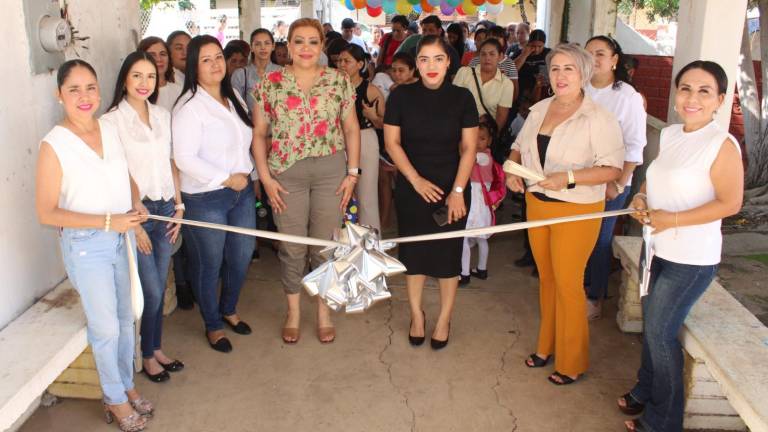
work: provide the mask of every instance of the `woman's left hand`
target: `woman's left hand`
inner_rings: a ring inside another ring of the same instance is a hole
[[[658,234],[671,228],[677,228],[675,213],[662,210],[652,210],[648,212],[648,216],[650,220],[649,225],[654,228],[653,234]]]
[[[547,190],[560,191],[567,189],[568,183],[568,177],[567,173],[561,172],[552,173],[543,180],[537,183],[539,186]]]
[[[166,226],[167,229],[166,236],[171,244],[175,243],[178,237],[181,228],[181,224],[177,223],[169,222]],[[174,215],[171,217],[178,219],[182,219],[185,211],[180,209],[175,211]]]
[[[606,190],[605,195],[606,201],[611,201],[615,199],[619,194],[617,187],[615,182],[611,181],[606,184]]]
[[[372,104],[366,104],[363,100],[362,107],[364,117],[371,121],[377,120],[378,116],[377,108],[378,100],[374,100]]]
[[[137,212],[138,215],[142,217],[142,222],[144,222],[147,220],[146,216],[150,214],[148,210],[143,204],[141,201],[136,201],[133,205],[133,210]]]
[[[340,211],[345,212],[347,206],[353,194],[356,185],[358,180],[358,176],[347,175],[342,182],[336,192],[337,196],[341,194]]]
[[[463,218],[467,213],[463,194],[451,192],[446,200],[446,205],[448,208],[448,223],[450,224],[459,220]]]

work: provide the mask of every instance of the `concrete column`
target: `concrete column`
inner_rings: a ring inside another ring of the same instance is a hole
[[[571,3],[568,36],[568,41],[583,44],[594,35],[614,35],[616,31],[616,5],[614,0],[588,0],[583,3],[571,0]]]
[[[241,4],[240,27],[243,40],[249,41],[247,40],[251,32],[261,26],[261,19],[260,0],[242,0]]]
[[[537,4],[537,22],[535,28],[544,30],[547,36],[547,41],[546,46],[551,47],[558,45],[560,38],[563,14],[565,4],[565,0],[540,0]]]
[[[746,17],[747,0],[680,0],[676,44],[673,66],[673,76],[684,66],[694,60],[710,60],[718,63],[727,73],[729,86],[724,103],[716,115],[716,120],[727,130],[730,122],[734,85],[738,68],[742,32]],[[681,121],[674,111],[674,99],[676,91],[673,85],[670,91],[668,114],[668,122],[672,123]]]
[[[316,18],[315,10],[314,5],[314,0],[300,0],[300,16],[303,18]]]

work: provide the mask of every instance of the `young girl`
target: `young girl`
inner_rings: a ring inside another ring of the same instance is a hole
[[[471,189],[471,202],[466,225],[467,229],[487,227],[495,225],[495,209],[505,196],[504,176],[500,166],[493,159],[490,148],[499,134],[495,120],[489,114],[484,114],[480,119],[476,159],[470,179]],[[464,286],[470,282],[470,275],[483,280],[488,278],[487,265],[489,250],[487,238],[491,235],[483,235],[475,237],[465,237],[463,246],[462,267],[459,285]],[[478,248],[478,260],[477,267],[470,272],[471,248],[476,244]]]

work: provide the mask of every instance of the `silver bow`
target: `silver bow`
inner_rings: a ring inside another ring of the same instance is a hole
[[[361,313],[377,302],[392,297],[386,286],[386,277],[404,272],[406,268],[402,263],[383,252],[394,247],[395,243],[381,242],[377,230],[370,227],[349,223],[334,233],[334,240],[344,245],[326,248],[321,252],[329,256],[329,260],[305,276],[302,282],[309,295],[319,295],[332,310],[337,311],[344,308],[347,313]]]

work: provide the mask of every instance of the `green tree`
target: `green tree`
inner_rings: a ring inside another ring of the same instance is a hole
[[[189,0],[139,0],[140,8],[144,10],[150,10],[156,5],[164,3],[167,4],[167,3],[176,2],[179,10],[192,10],[195,8],[193,3]]]
[[[649,20],[654,21],[658,18],[669,20],[676,20],[679,6],[679,0],[617,0],[618,11],[624,15],[633,15],[637,10],[644,9]]]

